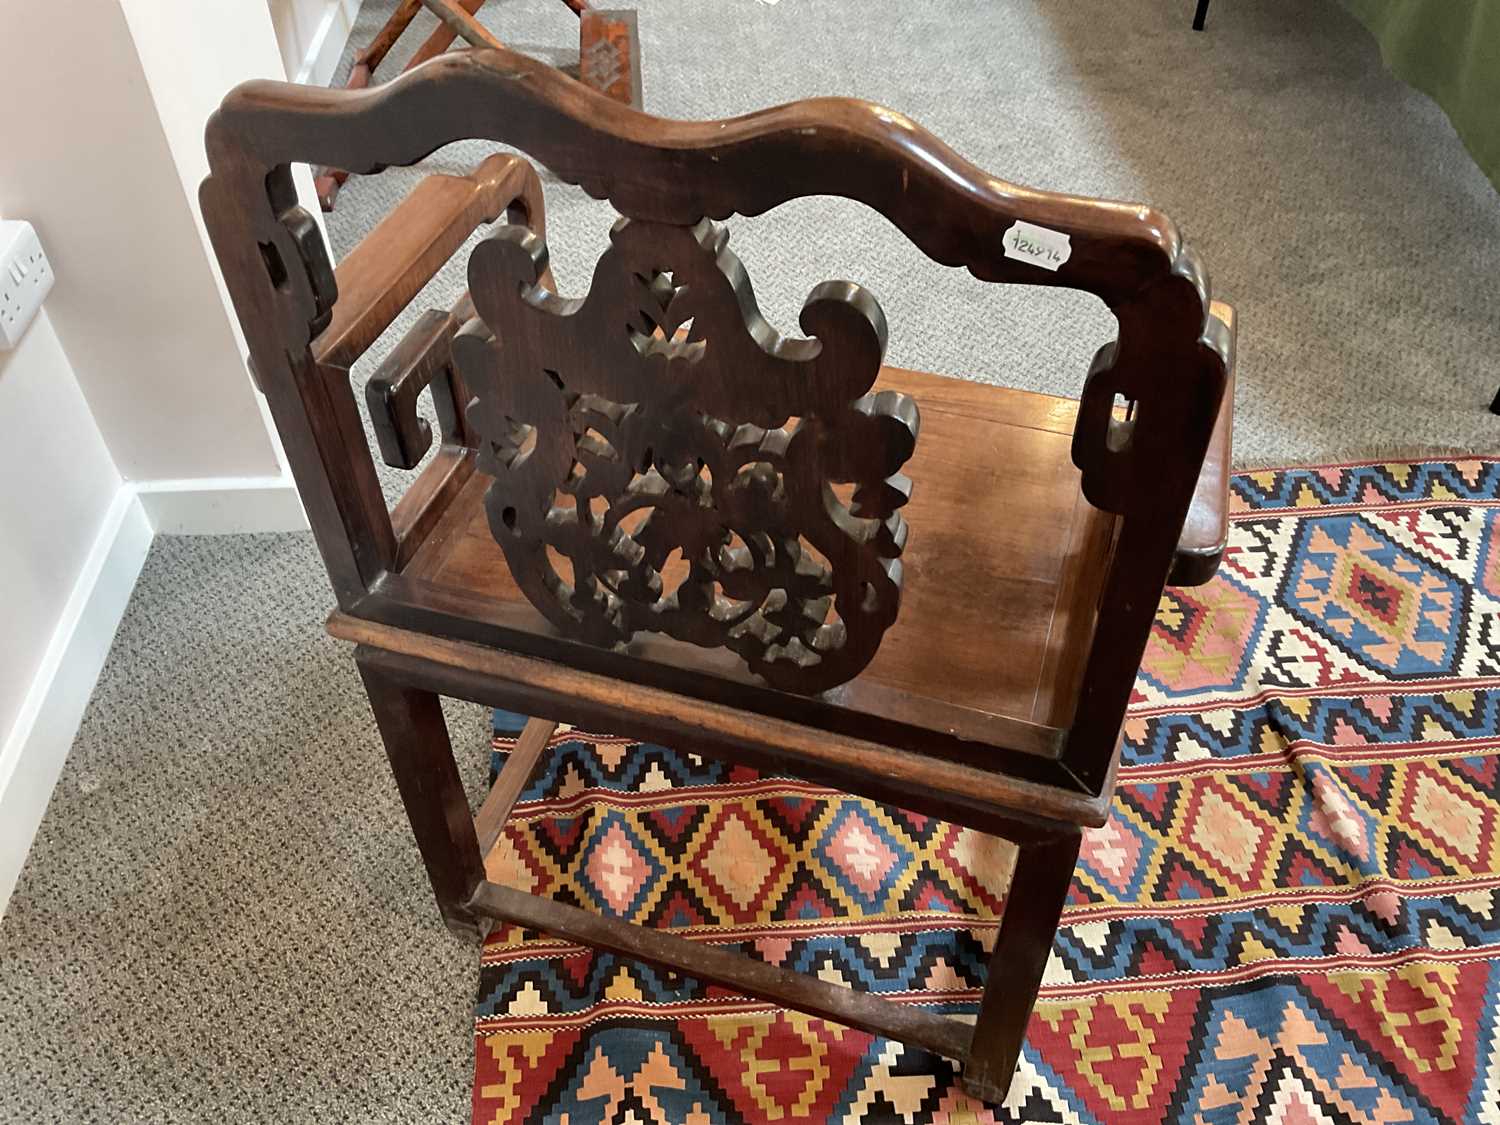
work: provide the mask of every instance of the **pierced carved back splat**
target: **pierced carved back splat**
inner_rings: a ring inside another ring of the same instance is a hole
[[[917,404],[895,391],[871,394],[887,341],[885,319],[873,296],[850,282],[826,282],[813,289],[799,315],[807,339],[783,338],[759,315],[745,270],[726,248],[727,234],[706,220],[688,227],[623,218],[615,225],[586,299],[562,299],[542,286],[546,245],[525,227],[504,226],[476,248],[468,268],[476,314],[454,341],[454,359],[473,395],[467,418],[479,441],[479,468],[495,477],[485,497],[489,523],[517,583],[534,606],[565,635],[596,645],[617,646],[648,630],[706,647],[727,646],[775,688],[811,694],[845,682],[867,666],[899,608],[905,524],[900,513],[912,483],[898,472],[913,451],[918,429]]]

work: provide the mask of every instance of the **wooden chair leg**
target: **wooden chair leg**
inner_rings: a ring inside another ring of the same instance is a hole
[[[961,1077],[962,1089],[971,1096],[993,1105],[1002,1102],[1010,1086],[1077,859],[1081,837],[1076,829],[1045,841],[1020,846],[989,968],[981,1005]]]
[[[445,923],[457,934],[479,940],[487,930],[488,922],[472,911],[467,904],[485,876],[477,835],[448,735],[438,696],[428,691],[414,690],[361,659],[358,665],[406,811]]]

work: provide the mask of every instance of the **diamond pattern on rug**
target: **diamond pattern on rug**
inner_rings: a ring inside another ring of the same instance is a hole
[[[1429,558],[1405,549],[1358,516],[1342,515],[1302,521],[1286,579],[1285,605],[1324,638],[1347,649],[1356,659],[1394,677],[1443,674],[1455,663],[1468,601],[1464,588]]]
[[[700,879],[699,885],[720,908],[724,917],[740,922],[754,919],[790,863],[786,849],[778,846],[768,831],[757,824],[748,810],[733,806],[725,806],[704,832],[696,835],[687,868]]]
[[[841,887],[864,911],[881,906],[902,875],[911,865],[911,850],[898,841],[897,834],[884,828],[869,811],[853,803],[846,805],[833,816],[815,850]]]
[[[1087,835],[1016,1080],[1001,1108],[967,1100],[945,1059],[648,967],[507,927],[491,935],[484,951],[476,1019],[475,1123],[1014,1122],[1500,1122],[1500,483],[1500,461],[1473,460],[1265,471],[1233,477],[1230,552],[1213,584],[1164,596],[1127,722],[1112,820]],[[487,865],[492,878],[962,1019],[975,1012],[1013,855],[1008,845],[967,829],[809,784],[576,730],[551,747]],[[521,720],[498,715],[497,769]]]
[[[1242,683],[1265,621],[1266,609],[1263,602],[1229,578],[1202,587],[1167,590],[1158,611],[1157,622],[1143,658],[1142,672],[1159,691],[1188,696],[1208,688],[1228,689]]]
[[[585,845],[580,856],[582,871],[581,883],[597,906],[613,916],[631,917],[655,878],[661,875],[665,868],[652,855],[643,842],[617,813],[611,812],[603,818]]]

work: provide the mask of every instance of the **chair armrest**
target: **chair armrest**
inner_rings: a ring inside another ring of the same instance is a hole
[[[380,335],[481,223],[493,222],[510,209],[520,212],[519,219],[542,234],[542,191],[534,167],[521,157],[499,153],[486,159],[470,176],[429,175],[354,248],[336,269],[337,298],[329,325],[311,344],[314,357],[321,364],[348,368]]]
[[[1232,456],[1232,427],[1235,382],[1234,378],[1236,315],[1232,306],[1215,300],[1210,306],[1210,315],[1224,326],[1229,341],[1227,376],[1222,403],[1168,578],[1168,586],[1191,586],[1206,583],[1213,577],[1224,552],[1228,535],[1228,490]]]
[[[461,412],[465,404],[455,402],[452,385],[445,376],[451,361],[451,340],[460,325],[455,315],[437,310],[427,310],[378,366],[365,385],[366,406],[383,460],[390,466],[408,470],[416,468],[432,444],[431,425],[417,413],[417,398],[425,388],[432,386],[433,404],[446,440],[461,434]]]

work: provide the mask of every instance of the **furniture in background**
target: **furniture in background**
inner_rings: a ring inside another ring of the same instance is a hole
[[[580,20],[579,79],[602,93],[637,109],[642,108],[640,53],[636,14],[633,10],[600,10],[589,7],[588,0],[561,0]],[[344,88],[361,90],[370,84],[375,70],[424,6],[441,21],[404,67],[406,71],[445,52],[458,37],[473,47],[505,49],[503,44],[474,16],[486,0],[401,0],[396,9],[367,47],[356,56]],[[339,189],[348,177],[347,170],[323,167],[315,174],[315,188],[322,210],[333,211]]]
[[[1490,0],[1340,0],[1341,5],[1376,38],[1385,65],[1400,79],[1431,97],[1443,109],[1478,166],[1500,191],[1500,61],[1500,5]],[[1210,0],[1197,0],[1192,27],[1202,31]]]
[[[1400,79],[1431,97],[1442,108],[1478,166],[1500,192],[1500,4],[1490,0],[1341,0],[1342,5],[1376,37],[1384,64]],[[1198,0],[1192,27],[1202,31],[1210,0]],[[1489,406],[1490,413],[1500,415],[1500,393],[1498,389]]]
[[[1344,7],[1376,37],[1384,63],[1397,77],[1431,97],[1443,110],[1476,163],[1500,193],[1500,4],[1490,0],[1342,0]],[[1500,414],[1500,393],[1498,389],[1489,406],[1490,413]]]
[[[1342,4],[1377,40],[1384,63],[1397,77],[1431,97],[1442,108],[1477,164],[1500,192],[1500,7],[1491,0],[1341,0]]]
[[[354,651],[443,919],[470,936],[499,919],[647,961],[961,1060],[966,1090],[996,1102],[1010,1083],[1085,828],[1108,819],[1124,711],[1164,584],[1206,581],[1226,540],[1234,319],[1167,217],[1148,207],[1031,191],[987,176],[900,114],[861,101],[817,98],[729,121],[679,122],[648,118],[510,51],[447,54],[375,91],[330,92],[257,81],[234,90],[210,122],[203,213],[339,602],[328,628]],[[1012,840],[1017,860],[974,1025],[488,882],[483,863],[558,720],[580,722],[822,782]],[[1069,286],[1096,294],[1115,312],[1120,335],[1096,354],[1079,402],[881,366],[888,326],[872,293],[847,280],[815,284],[800,314],[804,338],[782,336],[758,314],[745,273],[715,222],[809,195],[844,195],[882,212],[924,255],[990,283]],[[553,292],[538,176],[524,158],[497,154],[467,177],[428,176],[334,271],[312,218],[297,206],[289,164],[320,161],[362,174],[407,163],[462,137],[506,143],[614,206],[622,216],[581,300]],[[370,379],[365,399],[385,462],[418,473],[392,509],[383,500],[348,370],[479,224],[505,218],[468,259],[469,288],[451,308],[427,310]],[[438,702],[441,694],[536,716],[472,819]],[[421,389],[432,388],[440,434],[415,412]]]

